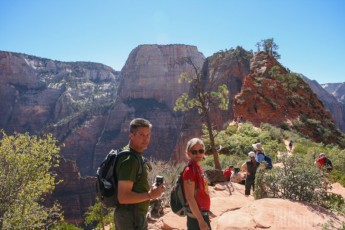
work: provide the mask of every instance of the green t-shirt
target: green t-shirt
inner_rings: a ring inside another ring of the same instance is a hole
[[[142,165],[142,174],[139,180],[137,182],[137,173],[139,169],[139,162],[136,158],[135,156],[131,155],[131,154],[120,157],[118,162],[117,164],[116,171],[118,179],[118,181],[123,180],[129,180],[134,182],[133,186],[132,191],[138,193],[146,193],[149,191],[150,187],[148,180],[148,172],[141,153],[136,152],[132,149],[129,150],[134,154],[138,154],[140,161]],[[150,201],[148,200],[137,204],[138,210],[141,213],[147,213]]]

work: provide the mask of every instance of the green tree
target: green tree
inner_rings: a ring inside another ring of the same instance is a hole
[[[56,176],[52,170],[59,165],[59,147],[56,145],[57,141],[49,134],[45,135],[41,138],[35,136],[31,136],[27,133],[23,134],[16,133],[10,137],[2,130],[0,142],[0,229],[37,229],[48,228],[53,225],[58,221],[63,219],[60,206],[56,203],[51,207],[47,207],[43,205],[45,196],[51,194],[55,187],[56,183]]]
[[[101,201],[100,201],[98,197],[96,197],[96,203],[92,206],[89,207],[87,212],[86,214],[85,223],[89,225],[94,224],[92,223],[97,223],[97,228],[100,229],[104,230],[106,225],[109,225],[113,223],[114,216],[113,213],[113,209],[111,208],[104,208]],[[111,229],[115,229],[113,227],[113,225]]]
[[[280,59],[281,56],[280,55],[277,51],[279,48],[279,46],[275,43],[273,38],[269,38],[271,39],[266,39],[261,41],[261,42],[256,43],[257,51],[261,51],[261,50],[267,53],[271,56],[275,58],[276,59]]]
[[[76,227],[75,225],[64,222],[62,222],[57,225],[55,225],[51,228],[48,229],[52,230],[83,230],[83,228]]]
[[[218,59],[215,62],[213,73],[210,77],[207,84],[203,84],[202,78],[202,74],[197,66],[195,65],[190,57],[187,57],[183,59],[186,63],[192,66],[193,70],[191,75],[188,75],[186,72],[182,73],[179,79],[179,82],[184,81],[191,83],[191,87],[193,87],[195,94],[190,97],[187,93],[184,93],[176,100],[174,110],[177,111],[186,111],[196,109],[201,116],[202,120],[203,120],[207,130],[211,148],[211,153],[213,154],[215,166],[216,169],[221,169],[221,165],[219,160],[219,156],[215,146],[213,127],[210,115],[210,111],[215,111],[214,108],[217,107],[223,110],[227,110],[229,102],[229,92],[227,87],[225,84],[219,85],[217,91],[210,91],[216,83],[214,74],[215,75],[217,68],[219,64]]]

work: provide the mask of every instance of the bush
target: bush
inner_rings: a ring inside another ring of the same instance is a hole
[[[60,149],[57,145],[57,141],[51,134],[47,134],[40,137],[31,135],[28,133],[22,134],[18,133],[8,136],[4,131],[0,131],[0,136],[0,229],[45,229],[63,220],[61,206],[56,202],[51,205],[43,205],[46,201],[46,197],[50,195],[54,190],[57,183],[55,171],[59,164],[60,157],[59,153]]]
[[[82,230],[84,229],[75,226],[75,225],[64,222],[63,223],[56,225],[51,228],[51,230]]]
[[[263,170],[259,170],[257,173],[256,182],[256,186],[254,194],[257,199],[268,197],[280,198],[292,200],[305,201],[318,204],[326,195],[326,191],[323,185],[325,179],[315,167],[307,164],[299,157],[294,156],[290,157],[284,156],[282,159],[283,167],[276,167],[269,171]]]
[[[88,226],[96,226],[98,230],[99,229],[104,229],[104,227],[108,225],[110,228],[110,230],[114,229],[113,223],[114,217],[114,213],[113,208],[104,208],[102,203],[99,198],[100,197],[96,197],[96,203],[92,206],[89,207],[87,212],[84,214],[86,215],[85,220],[85,224]]]

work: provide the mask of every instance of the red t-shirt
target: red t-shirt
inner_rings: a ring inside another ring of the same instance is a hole
[[[182,176],[183,181],[188,180],[192,180],[195,184],[195,189],[197,193],[196,194],[195,199],[198,205],[200,211],[209,211],[210,209],[210,198],[208,188],[208,184],[204,176],[203,171],[200,167],[196,162],[190,161],[184,172]]]
[[[231,169],[227,168],[228,169],[225,169],[223,173],[226,179],[226,181],[229,181],[232,174],[232,173]]]
[[[326,157],[323,157],[323,156],[319,158],[318,157],[317,162],[322,166],[320,167],[324,167],[325,163]]]

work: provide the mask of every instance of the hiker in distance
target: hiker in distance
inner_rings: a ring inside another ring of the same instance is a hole
[[[151,199],[157,198],[161,196],[165,189],[163,184],[157,187],[150,187],[148,180],[148,172],[147,167],[142,167],[142,174],[138,181],[136,177],[139,167],[139,163],[145,166],[144,160],[142,155],[144,150],[148,147],[150,141],[152,124],[148,120],[141,118],[135,118],[130,122],[129,129],[129,145],[125,147],[129,148],[129,151],[139,156],[140,162],[134,156],[130,154],[119,158],[119,161],[116,166],[115,172],[118,178],[118,199],[119,203],[115,208],[114,214],[115,224],[115,230],[128,230],[132,229],[141,230],[148,230],[148,225],[146,217]]]
[[[289,150],[291,153],[293,145],[293,141],[291,139],[289,142]]]
[[[329,158],[328,159],[324,153],[320,153],[317,159],[315,160],[314,164],[317,168],[323,172],[323,176],[325,176],[325,180],[323,182],[323,187],[326,189],[330,189],[332,188],[331,184],[329,187],[329,182],[327,178],[328,178],[329,174],[333,169],[333,166],[331,161]]]
[[[252,148],[253,147],[256,154],[256,161],[265,166],[265,169],[272,169],[272,167],[273,167],[271,158],[269,156],[265,155],[264,150],[261,144],[262,143],[254,143],[256,144],[252,144]]]
[[[202,140],[198,138],[193,138],[188,141],[186,149],[186,154],[189,159],[188,165],[185,169],[182,175],[183,185],[185,197],[189,207],[190,211],[187,215],[187,230],[207,230],[211,229],[210,220],[210,198],[208,188],[208,184],[204,175],[203,171],[200,166],[200,164],[204,157],[205,153],[205,146]]]
[[[249,160],[242,164],[241,169],[241,170],[246,172],[245,189],[245,196],[249,196],[252,187],[254,192],[255,178],[256,172],[258,168],[260,165],[260,163],[256,161],[255,154],[252,150],[248,154]]]
[[[324,153],[320,153],[318,157],[315,161],[314,164],[317,168],[321,170],[325,169],[327,173],[330,173],[332,171],[333,167],[331,160],[329,158],[328,159]]]
[[[252,148],[253,147],[256,154],[256,161],[260,163],[261,164],[264,160],[264,151],[262,146],[261,143],[254,143],[256,144],[252,144]]]

